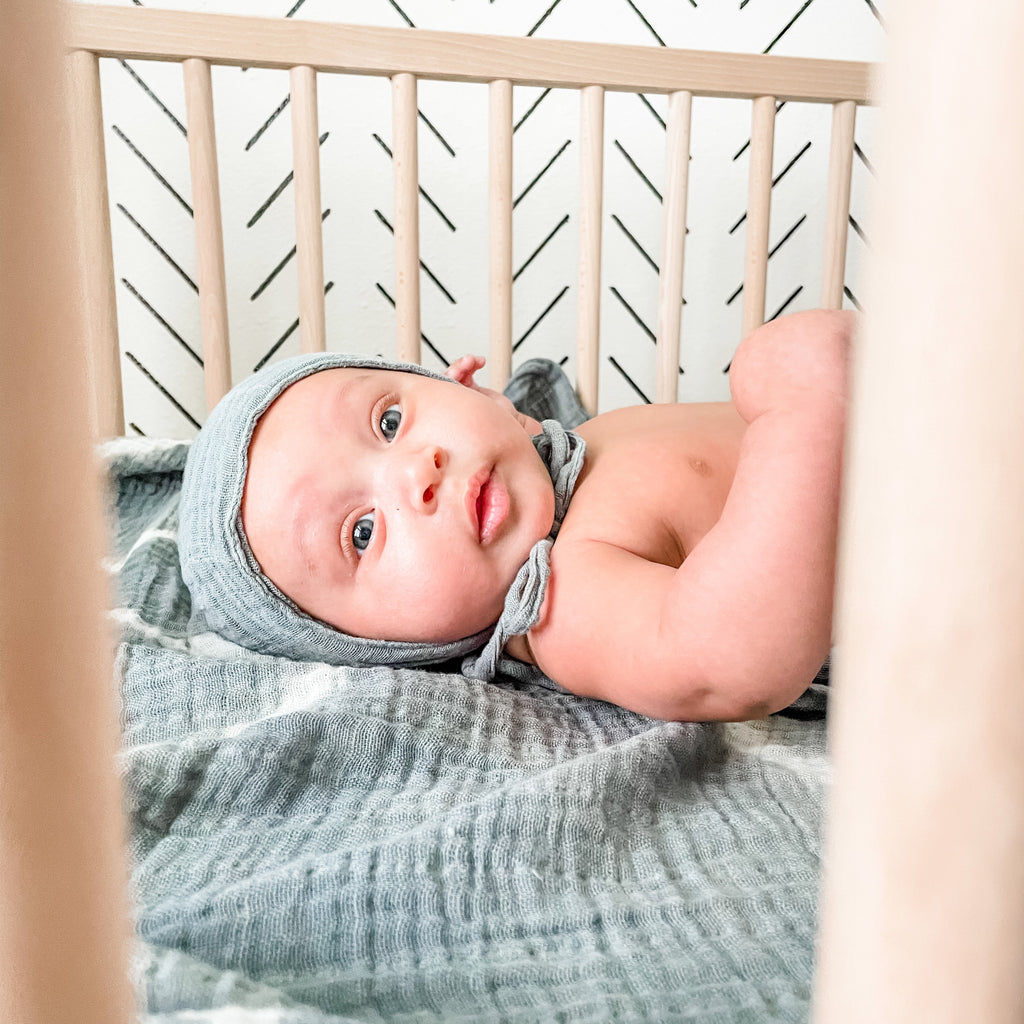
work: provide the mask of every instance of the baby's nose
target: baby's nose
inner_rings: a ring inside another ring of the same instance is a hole
[[[438,487],[442,481],[447,460],[447,455],[441,447],[430,446],[410,456],[408,470],[408,485],[410,489],[410,499],[416,508],[432,511],[436,507]]]

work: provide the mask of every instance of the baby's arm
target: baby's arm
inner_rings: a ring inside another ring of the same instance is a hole
[[[556,543],[552,551],[552,582],[544,619],[530,635],[531,649],[542,669],[567,688],[661,718],[685,720],[755,718],[787,706],[806,688],[829,651],[839,490],[851,315],[815,312],[788,317],[760,328],[740,345],[731,368],[734,405],[748,423],[733,484],[720,519],[677,569],[647,561],[611,544],[589,541]]]

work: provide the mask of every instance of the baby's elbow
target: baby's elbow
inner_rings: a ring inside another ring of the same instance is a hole
[[[699,682],[691,678],[664,707],[661,717],[675,721],[749,721],[763,719],[791,705],[805,692],[814,676],[804,679],[804,673],[785,673],[751,669],[740,672],[719,671],[702,675]]]
[[[760,673],[737,686],[737,716],[731,720],[744,721],[765,718],[790,706],[807,690],[813,680],[813,673],[809,676],[802,671],[781,673]]]

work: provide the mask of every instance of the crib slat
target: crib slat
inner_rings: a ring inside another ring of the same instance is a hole
[[[119,436],[124,430],[124,418],[116,301],[101,100],[99,61],[95,54],[76,50],[69,58],[72,80],[71,97],[76,109],[70,123],[77,181],[76,196],[76,219],[79,232],[80,256],[78,262],[86,320],[86,344],[93,383],[94,423],[99,437]]]
[[[577,390],[584,408],[593,415],[597,412],[598,402],[601,254],[601,228],[603,181],[604,116],[604,89],[599,86],[587,86],[581,92],[581,182],[579,244],[579,284],[577,362]]]
[[[127,1022],[135,1016],[127,974],[130,928],[123,798],[115,766],[118,732],[107,587],[99,564],[104,543],[99,473],[89,426],[83,304],[76,288],[78,254],[66,241],[74,211],[69,128],[62,105],[61,5],[53,0],[6,0],[0,7],[0,137],[17,155],[0,160],[0,451],[0,653],[0,1020],[8,1022]]]
[[[774,133],[776,98],[771,96],[762,96],[753,101],[752,129],[746,233],[746,251],[742,332],[744,337],[764,322],[766,289]]]
[[[659,278],[659,312],[658,316],[656,402],[675,402],[678,397],[678,380],[686,225],[692,95],[682,90],[670,96],[666,142],[666,173],[662,259]]]
[[[851,101],[843,101],[833,106],[828,195],[821,307],[833,309],[842,309],[845,268],[855,130],[856,105]]]
[[[198,277],[207,409],[211,409],[231,387],[231,378],[225,273],[211,73],[209,62],[192,58],[183,62],[190,162],[198,264]]]
[[[297,263],[299,288],[299,320],[302,352],[322,352],[326,346],[321,200],[316,72],[309,66],[296,66],[290,70],[291,107],[293,141]]]
[[[507,382],[511,372],[512,348],[512,270],[513,248],[512,223],[512,166],[513,126],[512,85],[507,79],[490,82],[490,130],[490,329],[489,382],[492,389],[501,390]]]
[[[393,154],[395,197],[395,212],[397,351],[399,360],[420,363],[421,357],[418,170],[417,117],[417,82],[413,74],[399,73],[392,77],[393,103]]]

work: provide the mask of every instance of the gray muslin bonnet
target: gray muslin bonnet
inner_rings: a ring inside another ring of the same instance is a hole
[[[332,368],[354,367],[411,372],[462,386],[444,376],[416,365],[335,353],[296,356],[267,367],[238,384],[216,406],[189,451],[182,480],[179,533],[181,572],[192,598],[192,630],[213,632],[247,649],[287,659],[356,666],[383,665],[421,666],[464,656],[463,671],[479,679],[493,678],[504,646],[510,637],[527,631],[537,620],[550,572],[548,554],[583,463],[584,441],[553,420],[546,420],[534,443],[552,478],[555,495],[555,521],[549,538],[537,542],[510,589],[499,623],[484,632],[443,644],[367,639],[346,634],[304,613],[263,574],[243,533],[240,511],[248,464],[248,446],[259,418],[289,385],[313,373]]]

